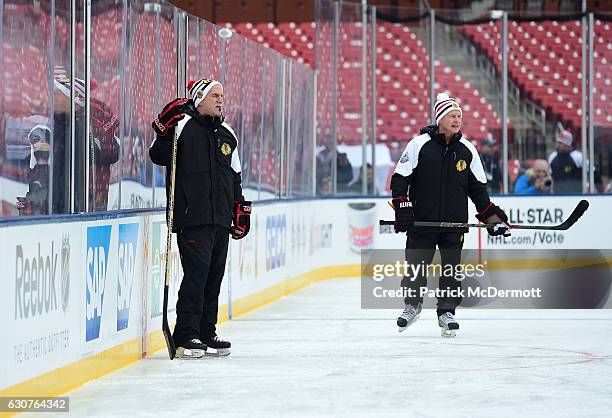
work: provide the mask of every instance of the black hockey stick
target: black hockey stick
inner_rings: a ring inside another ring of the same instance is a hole
[[[534,225],[510,224],[511,229],[551,230],[566,230],[573,226],[589,207],[589,203],[585,200],[581,200],[567,219],[559,225],[550,226],[542,225]],[[415,227],[430,227],[453,228],[468,228],[472,227],[483,228],[492,228],[497,224],[482,224],[451,222],[427,222],[417,221],[413,223]],[[387,225],[395,225],[394,221],[379,220],[380,226]]]
[[[170,193],[168,199],[167,227],[166,254],[165,284],[164,288],[163,307],[162,330],[166,341],[170,359],[173,360],[176,354],[176,347],[169,327],[167,314],[168,308],[168,298],[170,279],[170,254],[172,243],[173,215],[174,209],[175,178],[176,174],[177,145],[178,141],[177,133],[175,128],[172,150],[170,186]]]

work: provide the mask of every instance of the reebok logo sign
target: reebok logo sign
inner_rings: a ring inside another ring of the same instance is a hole
[[[16,245],[15,286],[15,319],[18,320],[37,317],[58,309],[57,290],[57,278],[58,256],[54,242],[52,240],[50,250],[41,249],[41,243],[39,242],[33,256],[29,257],[27,250],[21,245]]]

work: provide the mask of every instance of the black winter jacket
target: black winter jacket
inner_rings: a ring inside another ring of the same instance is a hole
[[[240,164],[237,147],[237,139],[231,127],[220,118],[197,115],[187,115],[163,137],[158,136],[151,146],[149,153],[151,160],[156,164],[166,166],[166,195],[170,193],[170,170],[172,151],[172,140],[176,129],[179,136],[178,142],[173,232],[178,232],[182,227],[212,224],[230,228],[232,220],[232,212],[234,202],[243,200],[241,183]]]
[[[390,186],[393,197],[408,195],[413,205],[415,221],[454,222],[467,222],[468,218],[467,197],[471,199],[479,212],[485,209],[489,203],[486,175],[476,149],[459,131],[447,145],[443,134],[438,133],[438,126],[432,125],[421,129],[421,134],[410,141],[400,159],[391,180]]]

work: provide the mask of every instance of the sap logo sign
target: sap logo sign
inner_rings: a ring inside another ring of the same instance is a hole
[[[136,252],[138,241],[139,224],[123,224],[119,226],[119,235],[118,258],[119,264],[117,288],[117,332],[128,327],[130,305],[132,288],[134,276]]]
[[[279,214],[281,215],[270,216],[266,218],[266,270],[268,271],[285,266],[286,262],[287,242],[287,223],[285,214]]]
[[[87,228],[86,274],[86,341],[90,341],[99,338],[106,279],[108,262],[109,247],[112,227],[108,226],[91,227]]]

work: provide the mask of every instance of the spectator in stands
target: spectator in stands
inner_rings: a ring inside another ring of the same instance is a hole
[[[316,181],[317,179],[316,189],[318,195],[327,195],[332,193],[332,169],[333,147],[333,137],[328,133],[324,138],[324,148],[316,155]]]
[[[17,208],[20,215],[43,215],[48,214],[49,180],[49,148],[51,136],[51,130],[48,126],[42,125],[35,125],[28,134],[31,149],[29,165],[29,178],[28,191],[24,197],[17,197]]]
[[[552,179],[549,173],[547,160],[539,159],[534,162],[533,166],[518,178],[515,184],[515,194],[520,195],[529,195],[550,194],[552,187]]]
[[[501,180],[502,180],[500,164],[499,163],[499,154],[496,148],[497,143],[493,138],[491,133],[488,133],[485,139],[481,141],[480,156],[487,180],[487,186],[489,194],[495,194],[500,193]]]
[[[337,155],[337,189],[338,193],[353,193],[353,184],[349,185],[353,178],[353,169],[352,165],[348,159],[347,154],[339,152]],[[361,183],[358,181],[359,185]]]
[[[573,148],[573,135],[559,124],[556,133],[556,150],[550,155],[548,160],[552,177],[554,181],[554,193],[582,193],[582,172],[583,156],[581,152]]]
[[[53,150],[51,150],[53,156],[51,169],[53,173],[52,196],[52,213],[68,213],[70,209],[70,197],[74,194],[76,212],[97,211],[106,211],[110,178],[110,166],[118,161],[120,147],[117,135],[119,120],[105,103],[93,97],[90,98],[90,137],[85,139],[85,85],[83,80],[75,78],[75,148],[71,153],[70,146],[70,101],[71,81],[63,67],[55,67]],[[85,204],[85,160],[89,165],[89,208]],[[74,160],[74,190],[70,190],[71,179],[70,174],[70,160]],[[86,155],[87,149],[85,141],[89,141],[89,155]],[[96,86],[92,80],[92,90]]]

